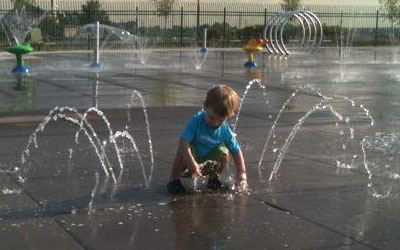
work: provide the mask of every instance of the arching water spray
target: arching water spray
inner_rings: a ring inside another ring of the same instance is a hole
[[[322,98],[328,103],[331,104],[331,102],[339,100],[342,100],[347,102],[353,107],[359,106],[363,111],[365,115],[370,121],[370,126],[374,126],[375,122],[373,118],[370,114],[369,110],[365,108],[362,104],[358,105],[354,100],[346,96],[336,95],[332,97],[323,95],[322,93],[318,92],[318,95]],[[355,132],[354,127],[351,121],[350,117],[344,117],[340,115],[340,117],[339,121],[335,123],[336,127],[339,131],[340,137],[341,135],[342,139],[345,134],[344,131],[340,125],[340,121],[344,120],[347,125],[349,126],[349,130],[350,138],[352,141],[354,138]],[[354,155],[353,156],[352,161],[350,164],[341,162],[337,159],[336,158],[337,167],[341,168],[345,168],[349,169],[355,167],[353,166],[354,160],[359,156],[356,154]],[[345,142],[343,142],[342,149],[345,150],[347,149],[347,146]],[[333,105],[330,105],[331,108],[333,108]],[[332,110],[332,112],[337,112],[333,110]]]
[[[258,166],[259,176],[261,176],[261,165],[264,159],[265,154],[269,143],[272,138],[275,137],[275,133],[276,125],[280,118],[283,112],[286,108],[287,106],[293,99],[296,96],[297,92],[298,91],[296,91],[292,93],[292,94],[286,101],[280,110],[274,121],[272,126],[271,127],[262,151],[261,156],[259,160]]]
[[[254,83],[257,83],[260,88],[265,89],[265,86],[263,85],[261,85],[261,80],[259,79],[254,79],[250,81],[246,87],[245,91],[243,93],[240,101],[239,106],[234,123],[233,128],[233,133],[236,129],[236,128],[239,117],[242,107],[242,106],[247,95],[250,89]]]
[[[361,143],[364,167],[368,175],[368,186],[371,190],[372,195],[376,198],[381,199],[388,197],[393,189],[392,185],[385,191],[378,191],[374,183],[373,179],[385,182],[380,185],[386,187],[390,181],[400,179],[400,170],[398,166],[400,145],[400,133],[387,134],[378,132],[374,135],[364,137]]]
[[[150,154],[151,168],[150,172],[152,173],[153,172],[154,164],[154,157],[152,139],[150,131],[150,124],[149,122],[147,110],[144,99],[142,95],[139,91],[135,90],[133,90],[131,97],[131,103],[132,103],[134,98],[137,97],[139,98],[142,109],[143,110],[144,118],[146,126],[146,133],[147,131],[149,150]],[[125,127],[125,128],[128,132],[130,128],[129,126],[131,119],[130,110],[131,106],[129,104],[128,108],[129,108],[127,111],[128,121]],[[151,180],[151,176],[149,179]]]
[[[88,205],[88,214],[90,215],[92,213],[93,209],[94,202],[94,198],[96,194],[99,183],[99,174],[97,171],[95,174],[95,184],[92,190],[91,195],[91,199]]]
[[[344,100],[350,102],[352,106],[356,105],[355,101],[347,97],[341,96],[337,96],[333,97],[325,96],[319,93],[322,99],[320,103],[317,104],[306,113],[297,123],[293,128],[291,132],[286,139],[284,144],[280,150],[279,149],[279,154],[275,163],[272,171],[269,178],[269,181],[272,181],[273,176],[275,176],[280,166],[284,156],[286,153],[291,143],[298,131],[301,126],[310,115],[317,111],[322,110],[327,110],[331,112],[339,121],[342,121],[344,118],[334,107],[331,103],[332,100],[339,99]],[[367,109],[362,105],[359,107],[364,111],[366,116],[370,119],[370,125],[373,126],[374,124],[374,120],[370,114],[368,109]],[[351,138],[354,139],[354,128],[350,125],[350,130]],[[350,118],[346,117],[345,121],[348,125],[350,122]],[[342,132],[341,128],[338,129]]]
[[[114,134],[111,127],[110,123],[107,118],[102,111],[94,107],[91,107],[84,113],[83,117],[87,120],[86,118],[89,113],[93,112],[102,118],[103,122],[106,124],[109,134],[109,141],[114,145],[114,149],[116,153],[119,164],[121,169],[123,169],[123,163],[121,159],[120,152],[116,140],[115,142]],[[80,132],[79,130],[76,134],[77,138],[79,136],[79,132]]]
[[[26,167],[26,157],[28,157],[30,153],[30,146],[33,142],[36,149],[38,148],[37,139],[37,134],[43,132],[45,127],[48,123],[52,121],[57,121],[59,118],[79,126],[86,136],[93,147],[96,153],[103,168],[104,172],[108,177],[110,170],[115,182],[115,177],[112,169],[107,158],[104,157],[103,151],[102,144],[99,139],[92,126],[88,122],[83,115],[81,115],[75,108],[67,107],[56,107],[50,111],[48,116],[46,116],[43,122],[39,124],[35,130],[30,136],[27,144],[21,154],[21,165],[20,174],[19,178],[21,179]],[[74,118],[69,116],[66,116],[65,112],[71,113],[79,118],[79,119]],[[107,168],[106,163],[108,166]]]
[[[298,131],[301,126],[309,116],[315,112],[315,111],[323,109],[322,102],[316,105],[311,109],[300,119],[299,120],[292,130],[288,137],[287,137],[285,142],[281,149],[280,148],[279,154],[275,163],[273,169],[269,178],[269,181],[272,181],[273,176],[276,175],[276,174],[279,169],[281,163],[291,143]]]
[[[125,138],[129,140],[134,149],[137,154],[137,157],[139,161],[142,171],[143,176],[145,183],[146,188],[148,188],[151,182],[153,168],[150,169],[150,173],[147,174],[138,148],[132,135],[130,135],[128,131],[117,131],[114,135],[115,139],[120,138]]]
[[[148,119],[148,115],[146,107],[143,96],[142,95],[139,91],[135,90],[133,91],[133,95],[134,95],[138,96],[141,103],[142,109],[144,114],[146,125],[146,129],[148,137],[149,150],[151,159],[151,168],[153,168],[154,162],[153,148],[152,144],[152,140],[150,132],[150,124]]]

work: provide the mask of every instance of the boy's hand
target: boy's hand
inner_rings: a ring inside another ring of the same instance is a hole
[[[180,152],[182,155],[184,163],[185,164],[189,167],[188,168],[192,174],[192,176],[202,176],[201,172],[200,167],[195,160],[192,154],[189,143],[184,139],[180,139],[179,147],[178,152]]]
[[[245,190],[249,187],[247,187],[247,182],[246,169],[244,159],[241,150],[240,150],[236,153],[235,153],[232,155],[236,166],[236,176],[235,185],[238,190]]]
[[[190,170],[192,173],[192,175],[198,176],[202,176],[200,166],[195,162],[190,166]]]

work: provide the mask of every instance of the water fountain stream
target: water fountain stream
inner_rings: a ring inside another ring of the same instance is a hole
[[[268,180],[270,183],[277,174],[283,160],[291,144],[297,133],[303,124],[310,116],[316,112],[330,112],[337,121],[336,124],[340,136],[344,136],[345,133],[341,127],[340,123],[344,122],[349,128],[350,139],[353,140],[355,131],[354,126],[351,122],[350,117],[345,117],[336,110],[332,103],[334,101],[349,103],[352,107],[356,106],[360,108],[364,114],[369,120],[369,125],[374,126],[375,122],[368,109],[361,104],[359,105],[349,97],[336,95],[331,97],[322,94],[318,92],[312,94],[320,97],[320,101],[305,113],[296,123],[280,148],[274,148],[273,152],[278,154],[272,168]],[[257,166],[260,177],[262,179],[261,167],[270,141],[276,137],[275,132],[277,124],[283,112],[286,108],[294,99],[301,90],[295,90],[285,102],[279,111],[267,135],[265,143]],[[233,127],[233,131],[236,131],[237,124],[242,106],[251,87],[254,83],[258,83],[261,88],[265,90],[265,86],[260,84],[260,80],[254,79],[248,83],[243,94],[242,95],[237,114]],[[354,159],[358,157],[355,153],[350,163],[346,163],[336,160],[337,166],[339,168],[353,168],[354,164]],[[343,151],[347,149],[346,143],[343,143],[342,147]]]
[[[143,97],[140,92],[134,90],[132,96],[139,97],[145,117],[146,129],[148,135],[149,151],[151,164],[150,169],[146,171],[139,149],[132,135],[127,131],[130,118],[128,117],[128,122],[126,126],[126,130],[113,132],[111,125],[104,113],[99,109],[92,107],[88,109],[82,114],[75,108],[69,107],[54,107],[30,136],[27,144],[21,155],[21,162],[22,166],[19,170],[18,178],[21,182],[25,181],[28,169],[26,163],[27,159],[30,155],[31,145],[33,144],[35,148],[38,148],[37,138],[38,134],[43,132],[48,123],[52,121],[56,121],[60,119],[77,125],[79,128],[75,134],[75,143],[79,145],[79,136],[82,134],[86,136],[93,148],[101,164],[103,171],[106,176],[111,175],[116,185],[117,179],[114,173],[115,171],[106,152],[106,148],[108,144],[111,144],[117,157],[120,170],[124,169],[124,165],[120,154],[122,150],[120,146],[117,142],[118,139],[127,139],[135,152],[141,167],[146,188],[150,187],[154,165],[154,160],[150,130],[150,125],[148,120],[146,108]],[[109,134],[107,140],[102,141],[91,124],[88,120],[88,115],[93,112],[105,124]],[[71,160],[74,149],[69,149],[69,157]]]
[[[136,43],[139,41],[138,37],[125,30],[120,29],[115,27],[103,24],[97,22],[93,24],[87,24],[80,27],[78,32],[79,36],[88,35],[92,41],[93,47],[93,61],[91,67],[95,68],[100,70],[103,69],[103,64],[100,60],[100,51],[104,50],[106,46],[111,46],[108,43],[112,36],[116,37],[126,45]]]
[[[391,193],[400,176],[400,168],[398,167],[400,144],[400,133],[386,133],[378,132],[374,135],[370,136],[365,136],[362,141],[361,144],[363,155],[363,159],[364,167],[368,175],[369,187],[373,196],[379,199],[387,198]]]

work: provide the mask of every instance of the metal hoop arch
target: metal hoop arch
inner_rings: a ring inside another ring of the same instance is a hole
[[[287,23],[294,17],[300,24],[302,28],[302,36],[300,46],[303,50],[307,52],[312,53],[321,45],[323,36],[323,29],[322,24],[317,16],[311,12],[303,10],[298,10],[296,11],[288,11],[279,13],[272,17],[268,20],[264,29],[263,36],[264,39],[268,39],[268,43],[266,46],[266,50],[271,54],[289,56],[291,53],[287,48],[283,40],[283,35],[284,29]]]

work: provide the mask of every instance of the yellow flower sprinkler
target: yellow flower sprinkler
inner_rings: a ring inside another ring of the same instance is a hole
[[[264,45],[265,45],[269,42],[268,41],[267,39],[263,39],[256,37],[252,37],[243,48],[246,52],[248,57],[248,61],[244,64],[244,66],[250,68],[257,67],[257,63],[254,61],[254,57],[253,53],[262,50]]]

